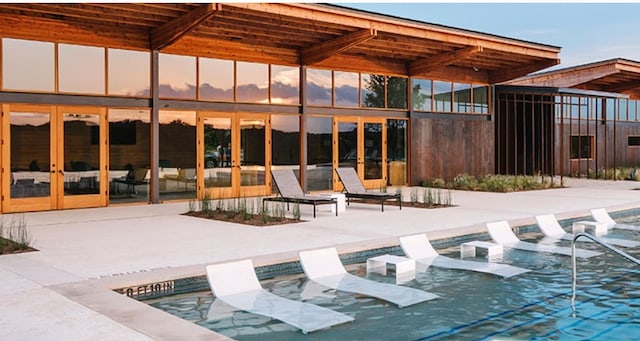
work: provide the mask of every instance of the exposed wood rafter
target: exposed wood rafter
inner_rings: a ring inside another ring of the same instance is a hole
[[[607,87],[607,91],[616,92],[623,92],[632,90],[637,89],[635,90],[640,90],[640,80],[631,80],[633,81],[629,81],[621,83],[614,84]]]
[[[152,30],[150,36],[150,48],[153,50],[159,50],[171,45],[195,28],[203,22],[213,16],[216,12],[221,10],[221,5],[212,3],[208,4],[205,4],[190,12],[186,13],[181,16],[174,19]]]
[[[350,33],[340,37],[310,46],[306,47],[301,50],[301,64],[306,65],[315,64],[347,50],[357,45],[367,41],[377,36],[377,29],[365,29]]]
[[[448,66],[456,62],[467,58],[475,54],[482,52],[483,48],[480,46],[472,46],[470,47],[462,48],[451,52],[438,55],[432,57],[419,59],[412,62],[409,67],[409,74],[413,76],[420,75],[440,68]]]
[[[500,83],[526,75],[533,72],[542,70],[549,67],[556,65],[560,63],[560,59],[554,59],[550,60],[546,60],[536,63],[529,64],[519,67],[507,69],[498,70],[490,72],[489,76],[489,80],[490,84],[495,84]]]

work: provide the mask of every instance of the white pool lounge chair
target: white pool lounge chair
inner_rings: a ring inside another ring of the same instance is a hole
[[[292,300],[275,295],[262,288],[258,280],[251,260],[240,261],[220,264],[208,265],[206,269],[208,281],[212,291],[216,298],[234,307],[250,312],[279,320],[300,329],[305,333],[311,332],[354,320],[353,318],[344,314],[312,304]]]
[[[539,227],[543,234],[547,237],[556,239],[573,240],[574,236],[573,234],[567,232],[562,228],[553,214],[548,214],[546,215],[536,216],[536,220]],[[636,247],[640,245],[640,242],[616,238],[604,238],[600,237],[598,238],[608,244],[626,247]],[[580,241],[592,241],[589,239],[580,239]]]
[[[486,273],[507,278],[530,271],[530,270],[505,264],[490,263],[461,260],[439,255],[433,247],[425,234],[420,234],[416,235],[399,237],[401,247],[406,255],[410,258],[423,265],[439,267],[451,269],[466,270]]]
[[[529,251],[550,253],[571,256],[572,252],[570,247],[564,247],[552,245],[546,245],[538,243],[533,243],[521,241],[515,234],[509,225],[506,221],[486,223],[489,234],[494,241],[495,242],[503,245],[504,247]],[[582,258],[587,258],[603,254],[602,253],[583,249],[576,248],[576,256]]]
[[[636,231],[640,231],[640,226],[629,225],[625,224],[619,224],[614,221],[607,212],[604,208],[599,208],[597,209],[591,209],[591,213],[595,221],[607,224],[608,228],[614,228],[628,230]]]
[[[392,284],[378,282],[359,277],[348,273],[341,262],[336,250],[334,247],[309,251],[300,251],[300,262],[305,273],[308,278],[328,288],[375,297],[395,304],[402,308],[408,306],[437,298],[437,295],[424,291]]]

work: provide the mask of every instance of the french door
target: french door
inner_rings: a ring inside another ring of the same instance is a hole
[[[355,169],[362,180],[366,188],[380,188],[385,187],[387,182],[386,125],[384,118],[357,117],[336,117],[334,121],[333,142],[333,167],[351,167]],[[342,186],[334,172],[334,190],[341,190]]]
[[[18,105],[4,104],[2,108],[2,161],[4,166],[2,170],[2,212],[17,212],[72,208],[106,206],[107,202],[108,182],[106,152],[107,148],[106,129],[106,112],[105,108],[83,107],[69,107]]]
[[[269,172],[271,156],[271,134],[269,114],[216,113],[198,112],[198,159],[205,161],[198,163],[198,198],[225,198],[268,195]]]

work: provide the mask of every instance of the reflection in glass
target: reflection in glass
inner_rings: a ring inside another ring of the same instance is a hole
[[[452,90],[452,82],[437,81],[433,81],[435,111],[440,112],[451,112]]]
[[[271,104],[300,104],[299,93],[300,72],[298,67],[271,65]]]
[[[234,101],[234,62],[231,60],[226,60],[206,58],[199,58],[199,73],[200,99],[204,100],[223,101],[231,102]]]
[[[54,43],[4,38],[2,38],[2,84],[4,89],[53,92],[55,89],[54,83],[55,75]]]
[[[337,71],[334,72],[335,84],[335,106],[346,107],[359,107],[359,102],[358,90],[359,88],[359,77],[358,73],[344,72]]]
[[[105,55],[104,48],[87,46],[63,44],[58,44],[58,55],[59,71],[58,69],[59,92],[85,93],[90,94],[105,94]]]
[[[299,119],[299,115],[272,115],[271,118],[272,142],[272,165],[277,166],[294,166],[293,168],[298,169],[300,162],[300,140]]]
[[[262,103],[268,103],[268,95],[269,75],[268,64],[244,62],[236,62],[237,74],[237,101],[241,102]]]
[[[159,53],[159,96],[165,98],[188,99],[196,99],[196,57]]]
[[[232,144],[231,143],[231,119],[226,117],[208,117],[204,119],[204,140],[205,162],[205,188],[212,188],[231,187],[232,182],[231,153]]]
[[[367,74],[362,74],[362,107],[379,108],[385,108],[385,90],[386,76],[381,75]]]
[[[382,123],[364,123],[364,179],[381,179],[382,177]]]
[[[619,111],[618,109],[619,114],[617,120],[626,121],[627,121],[627,114],[628,108],[627,110],[628,104],[627,106],[628,103],[626,99],[620,99],[619,102]]]
[[[474,113],[483,113],[485,114],[489,112],[488,97],[488,86],[473,86],[473,95]]]
[[[339,167],[350,167],[357,170],[358,156],[358,145],[357,140],[358,126],[356,122],[338,122],[338,143]]]
[[[49,197],[50,193],[51,174],[49,170],[50,160],[50,113],[9,112],[11,144],[10,155],[11,175],[10,198]]]
[[[412,81],[412,101],[413,109],[419,111],[431,111],[432,93],[432,84],[431,80],[419,79],[414,78]]]
[[[63,112],[64,132],[63,136],[64,146],[64,195],[75,195],[100,194],[100,140],[100,118],[98,114],[75,112]]]
[[[196,138],[196,113],[193,111],[177,111],[161,110],[159,113],[160,117],[159,138],[159,161],[161,169],[160,174],[160,199],[191,198],[195,197],[196,185],[196,167],[197,163],[196,150],[197,141]]]
[[[637,116],[638,110],[638,101],[636,100],[629,100],[629,107],[628,116],[628,120],[633,122],[634,121],[638,121],[638,114]]]
[[[332,105],[332,94],[331,90],[332,88],[331,71],[308,68],[306,72],[306,84],[307,98],[306,100],[308,105],[328,106]]]
[[[240,119],[240,146],[241,186],[253,186],[265,184],[265,145],[266,127],[264,119]]]
[[[394,186],[397,185],[406,185],[406,177],[407,133],[407,120],[399,120],[389,119],[387,122],[387,155],[389,172],[388,170],[388,185]]]
[[[149,52],[114,49],[108,49],[108,82],[109,80],[108,95],[150,97],[150,56]]]
[[[307,190],[326,190],[332,188],[333,175],[332,164],[332,117],[310,116],[306,118],[307,134],[307,167],[306,174]]]
[[[463,83],[453,83],[453,91],[454,89],[453,98],[453,111],[460,113],[471,113],[472,106],[471,99],[471,85]]]
[[[110,202],[131,201],[149,201],[149,190],[148,183],[150,174],[149,170],[150,158],[150,110],[109,109],[108,115],[109,145],[109,156]]]
[[[408,79],[400,77],[391,77],[391,76],[387,78],[387,108],[402,109],[407,109],[407,85]]]

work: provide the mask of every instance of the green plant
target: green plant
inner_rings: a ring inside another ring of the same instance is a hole
[[[293,206],[292,212],[294,220],[300,220],[301,216],[300,208],[300,204],[296,202]]]
[[[33,242],[33,238],[27,228],[27,224],[24,215],[20,215],[16,216],[13,216],[7,227],[7,224],[4,217],[0,218],[0,250],[2,250],[12,243],[17,250],[24,250],[30,248]]]
[[[413,203],[417,203],[418,199],[418,194],[417,189],[413,188],[410,193],[410,202]]]

